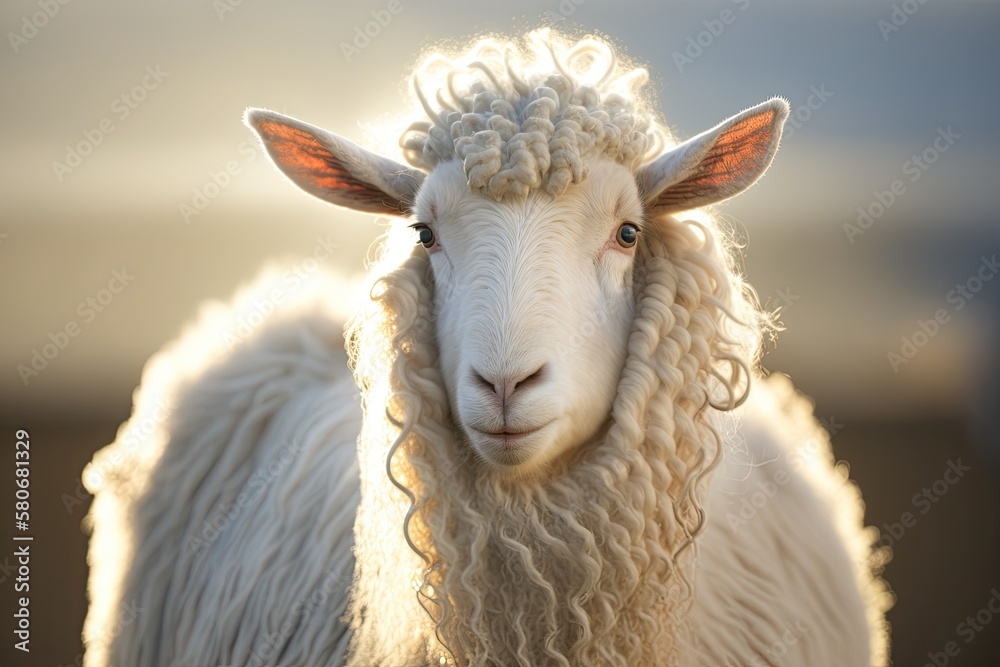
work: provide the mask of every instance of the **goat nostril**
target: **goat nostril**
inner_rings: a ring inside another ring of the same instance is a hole
[[[473,368],[472,373],[473,379],[479,384],[490,391],[499,395],[500,392],[497,391],[497,386],[492,382],[486,379],[483,375]]]
[[[537,383],[542,379],[545,366],[544,364],[532,373],[526,376],[522,379],[514,383],[513,387],[513,391],[516,391]]]
[[[543,379],[545,372],[545,365],[543,364],[533,372],[524,376],[517,380],[512,379],[500,378],[496,381],[490,380],[483,374],[474,368],[471,369],[471,374],[474,381],[479,385],[499,397],[502,401],[506,401],[514,392],[532,385]]]

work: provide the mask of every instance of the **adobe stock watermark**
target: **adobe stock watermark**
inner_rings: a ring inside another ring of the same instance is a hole
[[[856,224],[844,223],[843,227],[848,241],[853,245],[856,238],[862,235],[903,195],[907,192],[907,183],[901,178],[892,181],[886,190],[877,190],[873,192],[874,200],[865,205],[858,207]],[[949,126],[945,128],[937,128],[937,135],[928,147],[904,162],[900,169],[910,183],[916,183],[936,162],[946,152],[962,137]]]
[[[342,566],[337,569],[329,570],[320,585],[309,594],[295,603],[289,613],[290,618],[283,619],[277,630],[262,635],[250,655],[251,660],[246,664],[258,667],[268,664],[274,664],[274,651],[291,637],[301,623],[326,604],[332,594],[336,591],[341,591],[347,587],[353,577],[353,571]]]
[[[790,138],[799,129],[812,118],[815,112],[819,111],[834,94],[826,89],[825,84],[820,84],[818,88],[814,85],[809,87],[810,93],[803,104],[798,105],[791,109],[783,133],[783,138]]]
[[[217,170],[210,171],[207,179],[200,187],[194,187],[190,201],[179,203],[179,213],[185,223],[190,223],[193,218],[198,216],[214,202],[231,183],[235,177],[241,174],[244,167],[255,159],[260,152],[258,145],[254,141],[244,140],[237,147],[237,153],[242,159],[231,159],[223,166]]]
[[[129,118],[142,102],[146,100],[151,92],[160,86],[170,72],[162,72],[161,65],[148,65],[145,70],[145,74],[139,83],[117,97],[110,104],[111,115],[104,117],[92,128],[86,128],[82,131],[83,139],[72,145],[66,144],[64,161],[53,161],[51,165],[58,182],[63,182],[64,178],[82,164],[85,158],[92,154],[96,148],[102,144],[110,134],[117,129],[114,118],[121,122]]]
[[[1000,614],[1000,591],[995,587],[990,590],[990,596],[982,607],[973,615],[968,616],[955,627],[955,634],[962,639],[965,645],[969,644],[991,624],[995,616]],[[945,667],[950,663],[952,658],[957,657],[961,652],[961,647],[957,641],[952,640],[945,643],[941,651],[932,651],[927,653],[928,660],[921,667]]]
[[[322,237],[317,237],[317,243],[310,255],[292,265],[282,276],[282,286],[271,289],[268,293],[256,296],[249,314],[238,318],[233,329],[225,334],[222,341],[228,350],[232,350],[242,341],[249,339],[255,330],[263,324],[285,300],[291,292],[295,291],[314,273],[318,270],[320,265],[330,259],[339,245],[333,239],[332,233]]]
[[[776,302],[778,308],[786,310],[802,297],[794,293],[791,288],[787,287],[777,289],[773,294],[773,301]],[[768,297],[765,307],[770,309],[772,302],[772,298]]]
[[[373,19],[361,25],[355,25],[351,42],[341,41],[339,47],[347,63],[351,63],[353,59],[362,53],[390,24],[395,16],[401,13],[404,8],[401,0],[389,0],[383,9],[373,10],[369,13]]]
[[[111,277],[105,287],[80,302],[75,311],[81,320],[70,319],[59,329],[47,333],[47,340],[38,347],[32,349],[27,363],[19,364],[16,369],[24,385],[28,386],[32,379],[39,376],[69,345],[73,339],[80,335],[84,326],[92,323],[132,282],[136,278],[123,266],[120,270],[112,270]]]
[[[1,564],[0,562],[0,584],[6,583],[9,579],[18,580],[13,576],[19,574],[19,563],[16,556],[14,561],[12,563],[10,555],[5,555]],[[20,585],[24,585],[22,582]]]
[[[893,33],[899,31],[920,8],[927,3],[928,0],[902,0],[902,2],[892,4],[892,10],[888,18],[881,18],[876,21],[876,25],[880,31],[884,41],[888,41]]]
[[[228,14],[235,12],[237,8],[243,4],[244,0],[213,0],[212,6],[220,22],[223,22]]]
[[[11,576],[17,572],[17,567],[16,563],[11,563],[9,555],[5,555],[3,562],[0,566],[0,584],[5,583]]]
[[[15,54],[32,39],[58,15],[62,7],[68,4],[72,0],[37,0],[36,4],[40,10],[22,17],[19,32],[8,31],[7,37]]]
[[[578,8],[587,2],[587,0],[560,0],[557,6],[558,13],[550,9],[546,10],[543,15],[550,21],[554,20],[557,21],[563,18],[568,18],[574,14]]]
[[[82,506],[91,497],[83,481],[83,474],[86,476],[91,487],[101,486],[110,469],[114,469],[121,464],[130,451],[143,445],[169,417],[173,410],[161,399],[155,403],[152,411],[147,414],[134,416],[128,421],[120,438],[122,445],[113,449],[110,457],[100,458],[100,464],[91,463],[84,470],[82,475],[77,477],[74,493],[63,493],[60,498],[69,516],[78,508]]]
[[[900,541],[908,531],[916,526],[919,516],[927,514],[936,504],[940,502],[953,486],[959,482],[973,468],[963,464],[960,458],[953,461],[949,460],[941,477],[912,496],[911,504],[916,512],[906,511],[902,513],[897,521],[883,523],[883,531],[878,541],[878,547],[892,547]]]
[[[753,490],[743,489],[737,494],[742,496],[738,507],[726,513],[726,520],[730,528],[735,532],[746,526],[757,517],[759,513],[793,478],[794,474],[810,463],[826,446],[815,439],[810,439],[788,454],[787,469],[779,466],[765,479],[757,481]],[[835,416],[831,416],[829,420],[823,418],[819,419],[821,425],[831,437],[843,429],[844,425],[837,422]],[[729,441],[727,447],[734,448],[735,444]]]
[[[119,610],[114,619],[114,625],[107,633],[99,637],[88,640],[87,645],[88,649],[97,646],[103,646],[109,649],[113,640],[126,628],[135,623],[139,616],[145,609],[138,606],[137,601],[133,599],[130,603],[123,602],[119,606]],[[83,663],[83,654],[78,654],[71,665],[60,665],[60,667],[82,667]]]
[[[603,333],[609,323],[616,323],[624,319],[631,318],[633,314],[630,308],[632,304],[628,299],[617,299],[610,302],[606,302],[599,308],[588,311],[583,323],[570,333],[566,344],[559,346],[559,354],[564,359],[568,356],[573,355],[587,344],[599,331]],[[637,303],[636,309],[640,308]]]
[[[686,46],[683,52],[675,51],[671,54],[678,73],[683,73],[685,67],[692,64],[708,50],[724,32],[727,26],[731,25],[735,22],[739,12],[745,11],[751,4],[751,0],[730,0],[737,7],[736,11],[729,8],[723,9],[716,18],[703,20],[702,24],[705,29],[700,31],[695,35],[687,37]]]
[[[976,271],[964,281],[955,285],[945,296],[945,305],[935,310],[931,317],[924,319],[918,319],[916,329],[908,336],[901,337],[900,348],[887,352],[887,360],[894,373],[898,373],[901,366],[909,363],[940,331],[941,327],[951,321],[953,312],[961,311],[983,288],[985,284],[991,281],[1000,271],[1000,263],[997,259],[997,254],[987,257],[983,255]]]
[[[301,444],[293,444],[285,442],[278,452],[251,474],[241,491],[233,501],[221,504],[214,515],[204,521],[199,532],[188,540],[188,546],[196,555],[200,554],[217,539],[226,530],[245,508],[257,501],[270,485],[291,465],[303,448]]]
[[[802,620],[790,621],[786,620],[783,624],[784,629],[779,637],[767,645],[766,654],[755,655],[748,664],[741,661],[734,661],[732,657],[726,655],[725,667],[771,667],[781,663],[792,647],[799,643],[811,630]]]

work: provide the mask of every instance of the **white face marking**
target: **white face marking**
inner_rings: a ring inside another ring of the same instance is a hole
[[[429,251],[436,284],[436,331],[444,377],[456,420],[481,460],[500,471],[520,474],[534,472],[560,454],[590,439],[608,419],[624,360],[633,313],[631,228],[621,232],[624,223],[642,224],[642,208],[633,177],[628,169],[605,159],[591,164],[590,177],[556,198],[535,190],[524,200],[496,202],[471,191],[458,161],[438,165],[419,192],[415,217],[434,236]]]

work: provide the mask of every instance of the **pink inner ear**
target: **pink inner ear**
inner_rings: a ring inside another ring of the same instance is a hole
[[[777,110],[769,109],[739,121],[721,133],[696,167],[688,177],[668,187],[656,198],[653,208],[668,211],[686,210],[725,199],[749,187],[760,175],[773,145],[775,121]]]
[[[773,124],[776,112],[772,109],[749,117],[739,122],[721,134],[702,161],[695,175],[685,180],[701,187],[710,187],[725,188],[734,180],[742,182],[741,177],[747,173],[758,173],[761,161],[765,158],[772,141],[772,132],[768,130]]]
[[[257,124],[257,128],[271,149],[272,158],[297,182],[304,187],[311,188],[317,193],[324,192],[340,192],[348,197],[369,194],[371,188],[355,179],[332,153],[310,133],[276,121],[262,121]]]

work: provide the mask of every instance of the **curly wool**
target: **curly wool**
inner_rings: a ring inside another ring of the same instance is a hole
[[[418,248],[407,257],[386,258],[369,309],[356,317],[348,330],[355,372],[366,409],[358,453],[363,489],[355,531],[358,562],[350,612],[354,633],[351,664],[535,665],[543,655],[549,665],[675,665],[685,636],[696,538],[704,526],[703,503],[708,474],[721,457],[721,411],[737,406],[749,385],[749,368],[758,353],[764,321],[732,263],[728,241],[709,219],[706,225],[665,216],[640,239],[633,282],[637,307],[625,365],[608,426],[547,480],[509,482],[488,476],[455,431],[438,360],[434,331],[434,279],[424,251]],[[514,71],[509,44],[481,41],[466,56],[467,68],[435,57],[415,74],[445,81],[436,96],[444,111],[432,112],[419,86],[416,94],[434,122],[413,124],[401,140],[408,161],[424,170],[457,156],[463,163],[470,187],[496,199],[540,188],[555,195],[587,176],[587,162],[603,154],[633,170],[671,141],[668,132],[643,110],[639,88],[646,80],[645,70],[622,68],[610,47],[593,39],[558,48],[569,55],[560,63],[549,43],[557,37],[545,32],[535,37],[524,72]],[[582,60],[603,71],[595,83],[579,84],[569,70],[585,75]],[[386,244],[387,255],[413,245],[410,236],[399,231]],[[457,77],[470,71],[483,75],[461,89]]]
[[[645,69],[622,67],[612,48],[591,38],[570,46],[560,45],[566,60],[557,58],[552,42],[555,37],[544,31],[536,34],[529,48],[515,55],[511,46],[484,40],[458,64],[439,57],[428,62],[412,78],[416,95],[431,120],[412,124],[399,141],[408,162],[428,172],[441,162],[456,158],[462,161],[470,188],[498,201],[508,194],[521,197],[538,187],[556,197],[572,183],[579,183],[588,176],[588,162],[601,155],[633,169],[662,146],[658,131],[632,93],[648,80]],[[441,109],[433,110],[419,80],[432,79],[443,70],[435,97]],[[593,83],[583,80],[591,71],[603,68],[603,75]],[[516,57],[529,63],[519,71],[511,61]]]
[[[648,235],[642,240],[636,272],[637,317],[608,427],[547,480],[509,482],[487,476],[454,432],[433,336],[433,275],[421,249],[380,279],[372,310],[357,317],[350,331],[357,376],[367,410],[358,454],[364,490],[356,527],[358,564],[352,606],[355,630],[351,664],[535,665],[545,655],[547,665],[676,665],[690,599],[694,539],[704,526],[703,497],[708,474],[721,454],[720,426],[710,397],[733,356],[747,354],[724,339],[725,304],[733,302],[728,268],[714,235],[698,225],[667,219],[660,236]],[[722,390],[734,397],[744,377],[734,374]],[[395,520],[405,527],[398,539],[390,539]]]

